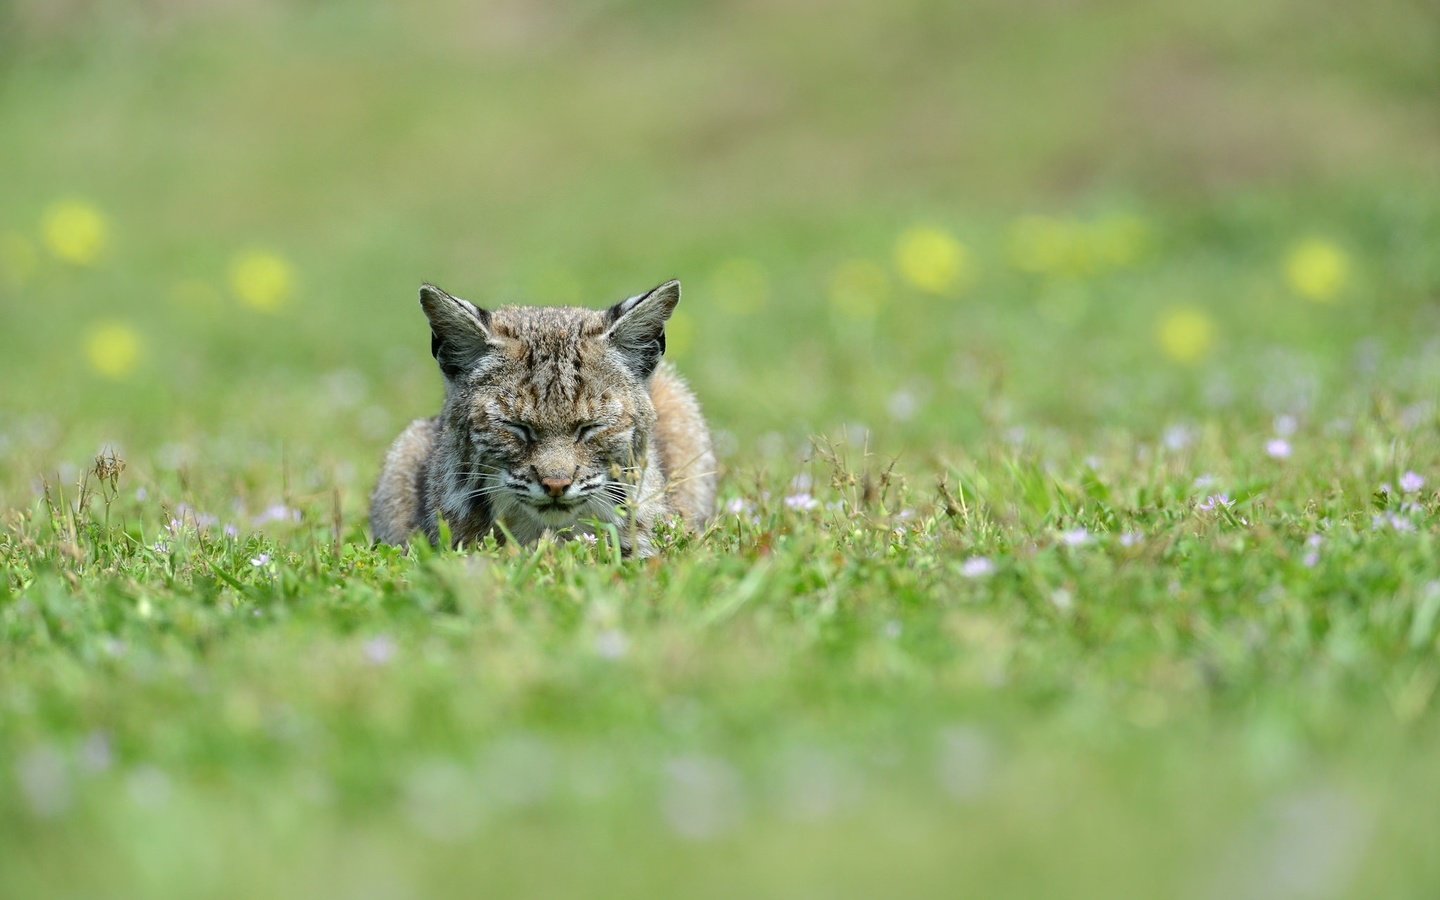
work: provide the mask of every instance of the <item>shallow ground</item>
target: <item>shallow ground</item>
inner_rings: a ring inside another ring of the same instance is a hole
[[[855,4],[823,14],[807,4],[585,4],[542,15],[523,5],[438,4],[423,17],[370,5],[144,4],[141,13],[22,1],[8,8],[0,100],[7,172],[0,205],[0,566],[0,894],[20,896],[495,895],[775,895],[1426,896],[1440,888],[1433,833],[1440,675],[1440,410],[1440,128],[1434,115],[1440,37],[1422,4],[1345,5],[1222,3],[1162,15],[1141,4]],[[619,562],[602,542],[468,553],[370,550],[363,507],[386,443],[407,420],[434,411],[441,391],[414,291],[427,278],[478,302],[609,303],[674,275],[686,285],[668,345],[715,422],[724,466],[721,512],[706,535],[671,538],[657,561]]]

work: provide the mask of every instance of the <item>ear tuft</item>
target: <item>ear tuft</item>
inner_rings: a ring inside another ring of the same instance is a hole
[[[643,294],[632,297],[613,306],[606,313],[607,328],[606,337],[625,359],[627,367],[640,379],[648,378],[655,370],[666,348],[664,326],[680,300],[681,288],[679,280],[671,280]]]
[[[471,371],[490,350],[493,339],[489,329],[490,316],[488,312],[464,300],[449,294],[432,284],[426,283],[420,287],[420,303],[430,323],[431,331],[431,351],[447,380],[454,380]]]

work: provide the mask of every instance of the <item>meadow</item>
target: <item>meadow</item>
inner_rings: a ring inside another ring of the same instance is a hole
[[[781,896],[1416,897],[1440,892],[1433,799],[1440,791],[1440,128],[1440,32],[1426,3],[1027,4],[590,2],[565,5],[222,2],[115,5],[15,0],[0,15],[0,772],[0,897]],[[365,504],[386,445],[407,421],[436,411],[442,391],[415,292],[426,279],[479,303],[608,304],[674,276],[685,284],[667,352],[696,389],[718,435],[721,508],[703,535],[668,534],[656,560],[624,561],[603,541],[465,550],[371,547]]]

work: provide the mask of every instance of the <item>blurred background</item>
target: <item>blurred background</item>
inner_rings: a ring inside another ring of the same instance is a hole
[[[441,393],[415,291],[427,279],[478,303],[607,304],[674,276],[686,287],[669,346],[712,414],[732,465],[802,444],[808,434],[867,435],[873,446],[921,462],[996,430],[1063,429],[1078,442],[1113,428],[1151,433],[1197,417],[1320,416],[1337,390],[1380,383],[1419,402],[1437,376],[1436,305],[1440,273],[1440,13],[1425,0],[1216,0],[1186,4],[1078,0],[661,2],[352,2],[7,0],[0,8],[0,359],[0,444],[18,464],[2,479],[8,502],[29,502],[35,473],[115,445],[137,466],[182,471],[201,462],[236,482],[271,480],[282,458],[359,509],[386,443],[406,420],[435,411]]]
[[[1433,0],[886,0],[622,0],[383,3],[373,0],[0,0],[0,848],[0,895],[195,896],[520,894],[708,895],[894,895],[908,878],[949,897],[960,875],[998,895],[1293,897],[1435,896],[1437,622],[1436,483],[1440,465],[1440,9]],[[364,505],[386,446],[408,420],[436,412],[442,392],[416,290],[426,279],[477,303],[609,304],[674,276],[685,284],[668,347],[712,417],[724,466],[721,527],[656,567],[609,566],[578,541],[529,560],[368,550]],[[876,507],[801,462],[812,435],[869,448],[909,479]],[[72,487],[107,446],[129,464],[77,531],[39,497]],[[936,506],[938,474],[970,509]]]

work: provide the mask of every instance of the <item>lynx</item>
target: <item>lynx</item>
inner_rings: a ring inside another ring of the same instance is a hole
[[[662,357],[666,348],[665,325],[680,299],[680,282],[671,281],[603,310],[556,307],[501,307],[489,312],[427,283],[420,290],[420,302],[431,328],[431,350],[445,379],[445,399],[439,416],[413,422],[390,447],[371,504],[371,528],[378,543],[405,544],[417,531],[437,545],[443,516],[457,548],[491,535],[530,544],[547,531],[562,539],[614,529],[626,555],[651,556],[655,526],[668,519],[696,531],[712,516],[716,489],[715,460],[709,431],[694,394]]]

